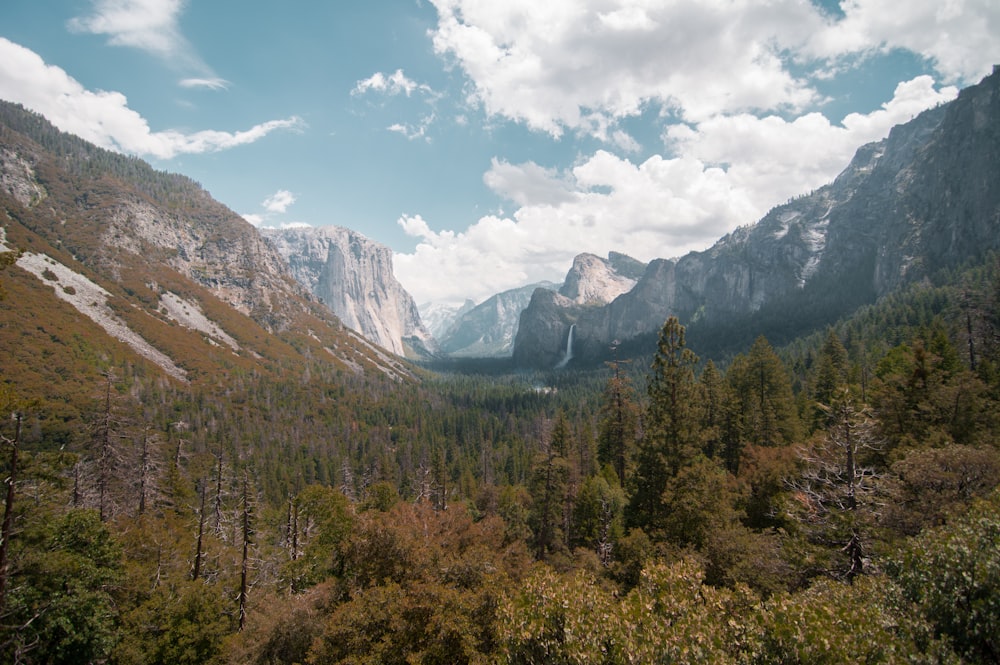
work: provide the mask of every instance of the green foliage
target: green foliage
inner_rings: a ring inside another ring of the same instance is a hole
[[[291,559],[285,567],[285,574],[293,590],[300,591],[310,585],[320,582],[334,572],[340,551],[352,531],[354,520],[351,507],[344,494],[327,486],[311,485],[302,490],[293,500],[288,527],[290,531],[286,537],[286,542],[290,550]]]
[[[727,374],[733,394],[737,400],[736,415],[739,440],[745,445],[770,446],[789,444],[799,439],[801,429],[788,372],[781,360],[765,338],[759,336],[746,355],[738,355],[733,361]]]
[[[583,571],[559,576],[547,567],[538,567],[500,604],[498,634],[508,663],[642,663],[665,662],[737,663],[756,652],[755,599],[745,588],[732,591],[714,589],[703,584],[703,573],[695,561],[683,560],[671,566],[655,565],[643,571],[639,584],[623,598],[618,598],[597,579]]]
[[[953,515],[962,514],[975,498],[984,498],[1000,484],[1000,451],[991,447],[981,448],[951,444],[941,448],[917,449],[909,450],[890,467],[892,472],[886,482],[886,492],[889,498],[883,510],[882,525],[902,535],[915,536],[926,528],[946,524]]]
[[[631,474],[635,444],[638,438],[639,418],[639,411],[628,375],[621,371],[620,363],[614,362],[612,374],[605,389],[598,431],[597,459],[600,463],[610,465],[615,471],[620,485],[624,486],[627,476]]]
[[[808,590],[795,594],[781,594],[773,598],[765,605],[761,620],[763,637],[759,663],[770,664],[799,663],[813,665],[853,663],[959,663],[947,646],[934,639],[932,631],[900,596],[899,589],[884,577],[863,577],[850,584],[829,580],[819,580]]]
[[[925,532],[912,541],[895,561],[892,570],[909,599],[916,604],[939,633],[948,637],[957,651],[970,661],[977,663],[996,663],[1000,658],[1000,493],[995,492],[989,499],[976,501],[967,514],[944,526]]]
[[[700,453],[701,445],[698,388],[693,371],[699,359],[686,347],[685,330],[675,317],[670,317],[662,328],[647,387],[649,402],[646,414],[646,431],[636,453],[636,470],[631,483],[631,497],[627,515],[630,525],[645,529],[651,536],[661,537],[666,511],[662,498],[669,480]]]
[[[120,548],[94,511],[78,510],[54,516],[42,524],[33,520],[14,542],[18,549],[14,554],[13,576],[15,581],[10,590],[0,638],[0,662],[79,663],[100,661],[107,658],[118,639],[118,605],[113,593],[123,575]]]
[[[137,606],[124,617],[125,637],[114,651],[114,661],[121,665],[199,665],[211,662],[221,655],[225,637],[232,631],[232,624],[226,616],[225,600],[220,589],[201,582],[178,581],[169,585],[158,586],[146,601]]]

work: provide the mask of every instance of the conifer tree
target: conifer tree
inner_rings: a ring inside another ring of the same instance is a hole
[[[569,428],[564,416],[560,412],[553,426],[551,434],[541,453],[537,454],[533,468],[530,490],[532,501],[530,522],[533,530],[536,556],[540,561],[565,548],[565,512],[568,486],[569,464],[566,456],[569,446]]]
[[[743,443],[760,446],[774,446],[792,443],[798,439],[800,427],[789,376],[782,362],[765,338],[761,336],[757,338],[747,355],[739,355],[733,362],[727,374],[733,393],[736,397],[741,439]]]
[[[598,434],[598,461],[603,464],[610,464],[614,470],[620,485],[624,488],[639,432],[639,409],[635,402],[634,391],[628,378],[622,371],[621,362],[616,359],[611,365],[613,372],[605,389]]]
[[[649,404],[647,410],[645,434],[638,447],[633,490],[629,506],[629,520],[632,525],[656,530],[662,527],[664,508],[662,497],[668,481],[700,453],[701,443],[700,421],[701,414],[694,369],[698,362],[697,356],[686,347],[685,328],[676,317],[669,317],[661,331],[648,385]]]

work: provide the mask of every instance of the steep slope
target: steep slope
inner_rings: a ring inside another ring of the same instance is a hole
[[[894,128],[887,139],[860,148],[849,167],[831,184],[774,209],[754,225],[736,230],[704,252],[693,252],[677,260],[654,260],[634,287],[605,306],[584,308],[573,302],[557,302],[543,293],[524,312],[515,344],[514,361],[527,366],[554,366],[563,354],[570,324],[575,326],[575,356],[601,357],[612,342],[653,336],[671,313],[697,330],[707,350],[722,354],[742,346],[757,333],[787,339],[824,325],[868,302],[942,269],[979,259],[1000,245],[1000,101],[1000,70],[990,76],[962,92],[954,102],[925,112],[907,124]]]
[[[296,280],[323,303],[346,325],[376,344],[398,355],[413,355],[426,356],[433,351],[432,335],[423,327],[415,302],[393,275],[391,249],[349,229],[333,226],[320,228],[264,229],[263,233],[279,254],[287,261]]]
[[[595,255],[586,253],[576,256],[559,293],[579,305],[605,305],[618,296],[631,290],[643,273],[646,265],[621,253],[611,252],[607,260]]]
[[[23,314],[31,313],[40,326],[56,311],[95,323],[96,330],[86,326],[88,343],[103,349],[91,361],[98,366],[119,342],[137,357],[135,362],[149,362],[180,381],[221,380],[230,369],[303,372],[310,363],[320,362],[353,372],[377,371],[407,377],[409,369],[348,331],[293,280],[284,261],[251,226],[186,177],[155,171],[142,161],[106,151],[53,128],[44,118],[13,104],[0,102],[0,206],[6,246],[25,250],[15,269],[8,269],[6,277],[20,298],[4,308],[0,345],[18,352],[12,337],[25,334]],[[64,344],[44,351],[49,355],[73,352]]]
[[[520,315],[528,304],[535,289],[553,290],[557,285],[546,282],[510,290],[492,296],[481,303],[459,314],[446,330],[441,333],[438,343],[439,349],[443,354],[458,357],[507,357],[511,355]]]
[[[468,298],[462,305],[457,306],[444,303],[429,302],[418,306],[421,319],[432,336],[437,340],[442,339],[452,325],[463,315],[476,307],[476,303]]]

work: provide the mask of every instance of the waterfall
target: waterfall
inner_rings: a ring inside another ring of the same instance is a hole
[[[560,369],[566,366],[569,361],[573,359],[573,345],[575,328],[575,324],[572,324],[569,329],[564,356],[556,366],[556,369]]]

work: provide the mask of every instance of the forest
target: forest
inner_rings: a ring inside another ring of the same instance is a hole
[[[20,354],[33,360],[0,380],[0,467],[4,496],[0,557],[0,663],[315,663],[994,663],[1000,661],[1000,288],[1000,261],[992,256],[985,264],[951,272],[870,305],[821,332],[775,347],[762,335],[733,357],[699,358],[699,340],[675,318],[668,318],[648,354],[546,373],[415,370],[412,382],[344,373],[317,360],[294,372],[266,374],[235,365],[224,377],[181,385],[128,355],[101,352],[85,337],[58,342],[70,346],[77,391],[56,399],[31,369],[53,353],[43,334],[19,341]],[[0,308],[18,310],[13,284]]]

